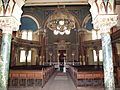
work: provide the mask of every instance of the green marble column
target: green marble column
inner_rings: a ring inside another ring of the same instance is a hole
[[[88,0],[88,1],[91,6],[90,10],[92,17],[92,21],[94,29],[96,29],[100,30],[101,34],[102,46],[103,55],[103,59],[104,75],[104,82],[105,90],[115,90],[114,72],[113,69],[113,62],[112,51],[111,42],[110,33],[109,35],[110,30],[112,27],[117,25],[118,17],[119,16],[115,14],[115,3],[114,5],[115,0]],[[111,7],[108,7],[110,6],[104,3],[109,3]],[[102,4],[103,6],[103,3],[105,7],[101,7]]]
[[[111,39],[109,33],[102,33],[101,35],[102,39],[101,37],[102,41],[102,45],[103,55],[103,60],[104,74],[104,80],[105,90],[115,90],[114,74],[113,69],[113,65],[112,54]]]
[[[24,2],[25,0],[0,0],[0,7],[1,5],[0,9],[1,7],[0,14],[0,29],[4,30],[2,32],[2,41],[0,55],[0,90],[7,90],[8,84],[9,66],[10,60],[10,53],[11,45],[12,31],[16,31],[19,30],[20,20],[22,12],[23,12],[22,9],[21,9],[24,4]]]
[[[9,33],[3,33],[2,36],[2,43],[1,47],[0,60],[0,70],[1,68],[0,73],[0,90],[7,90],[8,84],[8,79],[9,69],[10,55],[11,41],[12,35]]]

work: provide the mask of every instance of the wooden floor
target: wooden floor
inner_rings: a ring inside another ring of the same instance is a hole
[[[102,88],[94,87],[96,88],[88,87],[89,88],[83,87],[76,88],[69,75],[65,74],[67,73],[56,72],[49,80],[45,85],[43,88],[34,87],[33,89],[33,87],[29,88],[10,88],[7,90],[105,90]],[[116,89],[116,90],[120,90],[120,89]]]

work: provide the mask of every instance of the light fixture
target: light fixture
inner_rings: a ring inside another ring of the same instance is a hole
[[[58,30],[54,30],[54,34],[57,35],[58,35],[59,31]]]
[[[60,31],[60,33],[59,31],[60,35],[63,35],[65,33]]]
[[[59,23],[60,25],[64,25],[64,20],[60,20]]]
[[[70,30],[65,30],[65,34],[69,35],[70,34]]]
[[[67,8],[58,8],[53,12],[54,13],[50,15],[47,20],[47,28],[48,28],[53,31],[54,34],[56,35],[60,34],[61,35],[65,35],[63,34],[69,35],[71,30],[75,28],[75,20],[73,15],[67,10],[65,9]]]

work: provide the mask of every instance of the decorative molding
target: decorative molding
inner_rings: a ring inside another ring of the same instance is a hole
[[[21,9],[21,8],[24,4],[24,0],[1,0],[0,3],[0,16],[14,16],[20,23],[21,14],[23,13]]]
[[[15,19],[17,18],[10,16],[12,17],[0,17],[0,28],[4,31],[1,33],[8,33],[12,34],[12,31],[16,31],[20,28],[19,27],[20,24],[18,20]]]
[[[108,14],[104,15],[106,14],[100,14],[102,15],[97,15],[97,16],[93,21],[94,29],[100,29],[101,30],[101,34],[102,33],[110,32],[110,28],[116,25],[117,23],[118,18],[117,17],[118,15],[113,14],[109,15],[111,14],[107,15]]]

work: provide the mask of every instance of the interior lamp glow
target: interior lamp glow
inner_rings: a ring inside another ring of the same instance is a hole
[[[64,25],[64,20],[60,20],[59,23],[60,25]]]
[[[61,27],[57,26],[57,29],[60,30],[60,28]]]
[[[58,35],[59,31],[55,30],[54,31],[54,35]]]
[[[65,32],[68,36],[70,34],[70,30],[65,30]]]
[[[64,30],[68,29],[66,28],[68,27],[64,26]]]
[[[59,32],[61,36],[62,34],[63,36],[64,32]]]

